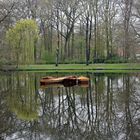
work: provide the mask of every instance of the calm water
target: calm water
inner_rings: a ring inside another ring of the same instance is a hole
[[[139,140],[140,138],[140,73],[128,74],[98,74],[92,73],[78,74],[90,77],[90,82],[89,87],[71,86],[73,87],[56,87],[58,86],[41,87],[39,82],[41,77],[51,75],[57,76],[68,75],[74,75],[72,74],[61,74],[55,73],[51,74],[45,73],[29,73],[22,72],[18,73],[0,73],[0,140],[4,139],[5,140]]]

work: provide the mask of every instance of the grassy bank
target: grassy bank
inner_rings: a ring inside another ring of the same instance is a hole
[[[83,64],[60,64],[60,65],[56,67],[57,66],[50,64],[52,65],[46,64],[48,65],[23,65],[17,66],[19,67],[15,70],[22,71],[48,71],[53,72],[58,71],[62,72],[60,71],[120,71],[118,72],[125,71],[134,71],[132,70],[140,71],[140,64],[136,63],[132,64],[134,63],[126,63],[128,64],[124,63],[126,64],[91,64],[88,66],[87,66]]]
[[[41,72],[96,72],[100,73],[99,72],[118,73],[135,72],[140,72],[140,64],[138,63],[124,63],[119,64],[91,64],[88,66],[87,66],[84,64],[60,64],[57,68],[54,64],[38,65],[19,65],[18,67],[11,65],[8,66],[6,65],[0,68],[0,71],[18,71]]]

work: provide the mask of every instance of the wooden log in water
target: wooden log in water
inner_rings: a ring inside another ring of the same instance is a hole
[[[89,78],[87,77],[81,76],[77,78],[78,82],[78,84],[89,84]]]
[[[40,84],[41,86],[44,85],[48,86],[46,85],[59,84],[63,84],[65,86],[71,86],[78,85],[82,84],[82,85],[90,83],[89,82],[89,78],[87,77],[82,76],[78,77],[76,76],[72,76],[58,77],[58,78],[50,76],[46,76],[48,77],[44,77],[40,80]]]

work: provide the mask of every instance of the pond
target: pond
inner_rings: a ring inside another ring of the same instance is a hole
[[[77,73],[79,74],[71,73],[46,73],[20,72],[2,73],[1,71],[0,76],[0,139],[7,140],[78,140],[138,140],[140,136],[140,73],[115,74],[107,73],[109,74],[99,73]],[[48,76],[64,76],[69,75],[86,76],[90,78],[89,86],[77,86],[77,85],[68,87],[62,86],[50,86],[40,87],[40,81],[41,77]]]

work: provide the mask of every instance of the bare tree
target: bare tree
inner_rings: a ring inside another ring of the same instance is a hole
[[[129,36],[130,22],[131,15],[132,9],[133,0],[124,0],[124,56],[127,60],[130,56],[130,49],[129,40]]]

